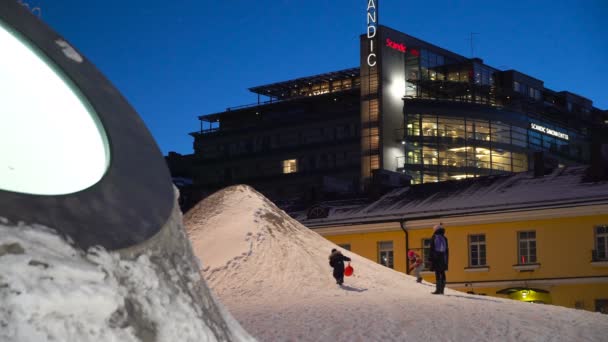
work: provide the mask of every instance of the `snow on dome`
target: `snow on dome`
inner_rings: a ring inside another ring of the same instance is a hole
[[[608,334],[608,316],[600,314],[549,305],[531,304],[506,299],[468,294],[447,289],[444,296],[430,295],[435,285],[425,282],[418,284],[413,277],[400,273],[345,250],[341,249],[345,255],[352,258],[354,276],[345,278],[345,284],[341,287],[335,284],[328,261],[329,251],[337,246],[291,218],[259,193],[247,186],[240,185],[226,188],[206,198],[185,215],[184,222],[195,252],[202,262],[201,272],[219,299],[250,334],[262,341],[429,341],[440,340],[463,341],[493,341],[502,340],[603,341]],[[376,255],[368,255],[372,260]]]
[[[0,216],[0,342],[41,341],[91,342],[112,341],[155,341],[159,342],[186,341],[247,341],[251,338],[214,298],[198,274],[194,257],[189,250],[190,246],[181,225],[181,215],[177,214],[160,234],[163,238],[148,242],[141,248],[137,248],[134,256],[127,256],[130,252],[108,252],[101,248],[90,248],[87,252],[79,249],[49,228],[38,225],[11,225]]]

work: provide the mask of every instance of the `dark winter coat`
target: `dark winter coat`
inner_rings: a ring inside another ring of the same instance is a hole
[[[431,265],[430,266],[431,271],[438,271],[440,272],[448,270],[449,251],[448,244],[448,240],[445,236],[445,228],[438,228],[434,233],[431,239],[430,246],[429,260]],[[436,240],[436,235],[444,236],[446,245],[445,252],[440,252],[436,250],[435,242]]]
[[[345,256],[339,251],[334,251],[329,257],[329,263],[334,269],[334,273],[341,274],[345,273],[344,272],[344,261],[351,261],[351,259]]]

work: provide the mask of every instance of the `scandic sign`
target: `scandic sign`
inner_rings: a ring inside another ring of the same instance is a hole
[[[393,41],[389,38],[387,38],[386,41],[386,46],[403,53],[407,53],[406,52],[408,48],[402,43],[398,43]],[[410,54],[414,55],[415,56],[419,56],[419,51],[415,49],[410,49]]]

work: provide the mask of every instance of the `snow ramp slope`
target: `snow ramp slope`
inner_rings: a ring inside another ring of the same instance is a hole
[[[335,284],[328,262],[329,250],[339,247],[294,220],[263,196],[248,186],[238,185],[221,190],[202,201],[183,217],[195,253],[202,262],[201,272],[219,299],[250,334],[262,341],[437,341],[510,341],[534,340],[551,341],[603,341],[608,334],[608,316],[594,313],[547,305],[536,305],[498,298],[471,295],[447,289],[444,296],[430,295],[435,285],[427,283],[417,284],[414,277],[397,272],[343,249],[344,254],[352,258],[356,274],[345,279],[345,285],[341,287]]]

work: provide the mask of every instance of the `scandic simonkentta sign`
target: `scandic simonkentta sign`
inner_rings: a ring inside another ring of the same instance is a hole
[[[535,123],[530,123],[530,128],[537,131],[559,138],[566,140],[569,140],[569,136],[565,133],[561,132],[539,125]]]

